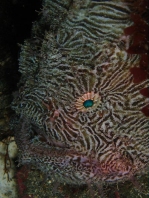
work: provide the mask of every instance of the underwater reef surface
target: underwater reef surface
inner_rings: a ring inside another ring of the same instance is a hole
[[[27,39],[22,46],[19,62],[20,64],[19,70],[22,75],[19,85],[19,90],[12,104],[17,116],[15,128],[15,139],[19,149],[19,165],[32,165],[39,169],[52,180],[62,183],[78,185],[85,184],[89,185],[93,184],[99,186],[103,183],[115,183],[130,180],[134,181],[134,176],[143,174],[146,174],[149,160],[149,149],[148,145],[149,139],[148,127],[149,119],[148,107],[149,103],[148,86],[149,81],[145,62],[148,52],[148,41],[144,41],[140,35],[136,38],[134,32],[138,32],[136,25],[140,19],[131,14],[134,10],[134,1],[115,1],[65,0],[61,1],[57,0],[44,0],[42,9],[39,13],[41,17],[39,21],[33,24],[31,39]],[[138,46],[138,37],[142,44],[139,52],[134,52],[134,44]],[[146,38],[148,25],[144,21],[143,31],[142,35]],[[144,11],[136,11],[140,17]],[[140,62],[145,64],[142,70]],[[136,28],[132,28],[134,23]]]

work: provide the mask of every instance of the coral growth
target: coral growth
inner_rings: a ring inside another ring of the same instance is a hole
[[[33,195],[29,194],[31,195],[26,194],[26,181],[28,177],[29,169],[27,166],[22,166],[17,172],[16,176],[18,187],[19,194],[21,198],[33,198]]]
[[[133,22],[134,22],[132,26],[125,28],[124,32],[126,36],[130,35],[132,41],[130,46],[128,50],[127,51],[128,54],[139,54],[140,56],[140,62],[138,66],[136,66],[130,70],[133,75],[134,79],[134,83],[138,83],[144,80],[148,79],[149,75],[149,28],[148,20],[149,16],[149,5],[147,0],[140,0],[142,1],[136,0],[138,1],[134,1],[133,6],[133,14],[131,14],[131,18]],[[147,87],[141,90],[140,91],[141,94],[146,97],[149,98],[149,84]],[[149,117],[149,105],[146,105],[146,106],[142,108],[142,113],[143,111],[144,115]]]

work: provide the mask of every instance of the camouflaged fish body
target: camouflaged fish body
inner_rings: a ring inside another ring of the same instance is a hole
[[[12,105],[18,115],[20,115],[20,120],[15,133],[16,141],[20,151],[19,160],[20,164],[32,164],[36,166],[49,176],[62,182],[78,184],[85,184],[89,181],[96,183],[101,180],[113,182],[126,179],[143,170],[147,167],[149,150],[148,143],[149,138],[148,133],[148,118],[140,111],[149,101],[139,92],[142,88],[147,87],[147,80],[135,85],[130,69],[139,64],[139,55],[130,56],[124,51],[129,44],[129,38],[122,35],[124,28],[130,26],[131,22],[129,18],[130,11],[127,5],[121,2],[101,1],[49,1],[44,1],[41,21],[33,26],[33,38],[25,42],[21,52],[19,69],[22,74],[21,82],[23,85],[20,89],[19,95],[14,101]],[[36,28],[38,31],[45,19],[46,27],[49,22],[49,30],[44,32],[40,29],[44,38],[39,39],[36,33]]]

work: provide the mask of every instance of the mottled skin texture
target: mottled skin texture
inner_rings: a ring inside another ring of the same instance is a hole
[[[148,99],[141,94],[140,90],[147,87],[148,79],[143,79],[140,83],[135,83],[130,68],[139,67],[139,55],[128,55],[125,50],[129,46],[130,38],[123,35],[123,30],[132,23],[129,17],[131,6],[129,8],[126,3],[119,1],[117,3],[104,1],[97,2],[83,1],[64,1],[65,5],[61,1],[44,1],[44,8],[40,22],[34,25],[33,32],[33,38],[25,42],[20,57],[20,70],[22,77],[20,84],[23,84],[18,95],[12,105],[19,117],[18,125],[15,130],[16,141],[20,151],[19,160],[20,164],[32,164],[56,180],[62,182],[78,184],[97,183],[100,181],[115,182],[131,178],[134,174],[142,172],[147,168],[149,151],[148,143],[149,139],[148,132],[148,123],[149,119],[140,110],[148,104]],[[88,108],[84,111],[80,110],[76,104],[85,94],[91,95],[90,93],[97,94],[98,96],[92,107]],[[45,24],[49,23],[50,30],[43,32],[41,28],[44,21],[45,18]],[[52,19],[52,14],[57,12],[57,8],[60,14],[55,14]],[[44,37],[39,38],[40,31]]]

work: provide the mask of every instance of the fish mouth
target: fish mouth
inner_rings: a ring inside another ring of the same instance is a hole
[[[20,163],[24,165],[27,164],[35,166],[43,172],[50,176],[52,174],[55,179],[56,180],[58,176],[62,174],[61,179],[62,182],[67,182],[67,180],[71,183],[76,183],[80,182],[82,184],[87,184],[88,180],[89,181],[93,183],[96,183],[100,181],[108,182],[112,182],[114,183],[120,180],[125,180],[129,178],[132,172],[132,167],[128,164],[123,161],[125,160],[116,160],[111,163],[113,164],[107,163],[102,163],[95,159],[82,154],[82,153],[76,151],[68,148],[64,148],[56,146],[52,146],[48,148],[41,146],[36,146],[32,144],[29,148],[23,151],[22,152],[20,158]]]
[[[132,170],[132,165],[130,162],[126,162],[126,159],[116,157],[113,152],[112,161],[106,162],[106,160],[102,162],[98,160],[91,156],[82,153],[71,148],[66,144],[56,140],[51,139],[38,128],[34,126],[32,128],[32,133],[34,130],[34,133],[26,135],[27,130],[29,130],[28,125],[25,128],[26,123],[19,132],[21,136],[17,136],[16,140],[17,140],[20,152],[19,159],[19,163],[23,165],[27,165],[26,164],[35,166],[43,172],[50,176],[52,174],[56,181],[57,177],[62,174],[61,179],[62,182],[76,183],[80,182],[81,184],[85,184],[89,181],[96,183],[100,181],[111,182],[116,182],[119,180],[123,180],[130,177]],[[21,144],[18,143],[21,142]]]

